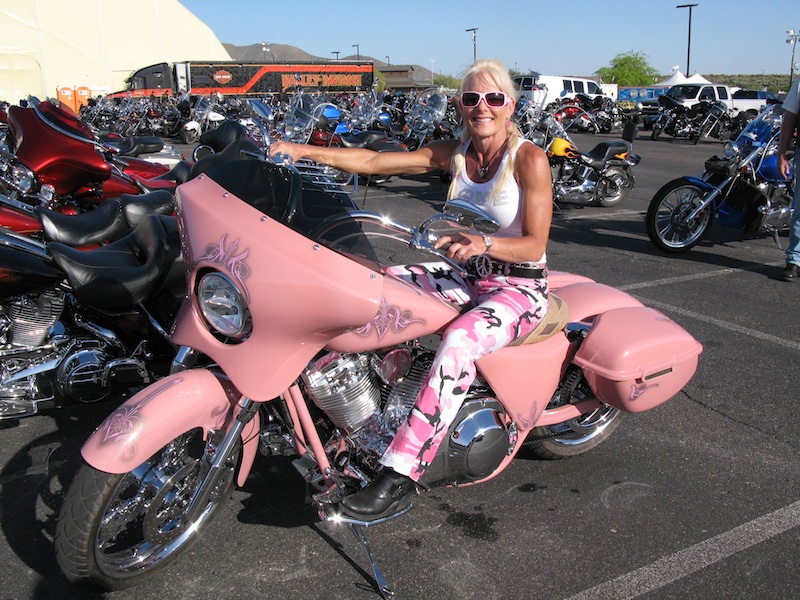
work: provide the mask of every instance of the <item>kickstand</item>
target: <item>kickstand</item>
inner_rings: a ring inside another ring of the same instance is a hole
[[[384,600],[388,600],[394,596],[394,591],[390,589],[380,570],[380,569],[370,549],[363,532],[364,526],[353,523],[347,523],[354,535],[361,545],[365,552],[369,561],[379,592]]]
[[[777,228],[773,229],[773,234],[776,245],[778,249],[783,250],[782,244],[780,238],[779,232]]]

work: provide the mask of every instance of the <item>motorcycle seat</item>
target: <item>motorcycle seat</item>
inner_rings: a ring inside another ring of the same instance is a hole
[[[602,168],[610,159],[619,154],[629,152],[631,148],[629,144],[623,141],[611,141],[607,142],[602,142],[587,153],[581,153],[586,163],[598,170]]]
[[[247,131],[245,127],[237,121],[227,119],[215,128],[207,130],[200,135],[199,142],[202,145],[206,145],[212,148],[215,153],[219,153],[232,143],[240,139],[247,137]]]
[[[561,298],[552,293],[549,296],[549,304],[548,309],[543,319],[530,333],[515,340],[508,345],[510,346],[519,346],[539,342],[551,337],[564,330],[569,321],[569,309],[565,301]]]
[[[93,210],[73,215],[66,214],[36,206],[34,212],[42,223],[43,235],[46,242],[57,242],[72,246],[84,246],[115,241],[135,227],[149,214],[168,215],[174,213],[174,198],[171,193],[163,190],[140,195],[126,194],[103,203]]]
[[[111,145],[118,151],[119,155],[135,157],[143,154],[160,152],[164,148],[164,143],[162,139],[154,136],[131,136],[119,144]]]
[[[380,141],[384,141],[388,138],[384,132],[373,130],[358,132],[360,133],[341,135],[340,138],[344,147],[356,147],[363,148]]]
[[[181,255],[179,238],[177,234],[176,218],[149,214],[146,219],[127,235],[113,243],[93,250],[80,250],[58,242],[47,244],[47,251],[55,263],[64,273],[76,298],[87,305],[103,309],[125,308],[138,304],[152,296],[164,281],[166,275]]]
[[[232,142],[224,148],[221,152],[209,155],[199,160],[192,165],[189,175],[189,179],[193,179],[202,173],[223,164],[238,160],[243,157],[242,152],[248,152],[263,155],[263,151],[261,151],[257,145],[247,138],[241,138]]]

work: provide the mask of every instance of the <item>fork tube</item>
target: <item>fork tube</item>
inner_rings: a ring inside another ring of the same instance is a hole
[[[720,185],[714,188],[714,190],[702,199],[691,213],[686,216],[686,220],[689,221],[695,219],[699,213],[701,213],[721,192],[723,188],[727,187],[729,183],[733,180],[733,177],[729,177]]]
[[[288,390],[295,408],[299,422],[307,438],[312,451],[315,456],[318,465],[322,473],[326,473],[331,469],[321,441],[318,435],[304,398],[298,386],[295,384]]]

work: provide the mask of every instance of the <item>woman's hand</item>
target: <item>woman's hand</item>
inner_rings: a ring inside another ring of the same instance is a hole
[[[457,233],[452,235],[446,235],[442,236],[435,242],[434,247],[438,249],[449,244],[446,250],[446,254],[449,258],[457,260],[466,260],[472,257],[484,254],[487,249],[482,236],[467,234]]]
[[[293,162],[295,162],[306,157],[305,150],[305,145],[277,140],[271,143],[269,149],[269,156],[273,157],[278,154],[284,154],[290,156]]]

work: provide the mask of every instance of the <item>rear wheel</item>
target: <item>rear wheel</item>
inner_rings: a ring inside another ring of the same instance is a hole
[[[703,239],[710,227],[712,216],[711,205],[707,206],[691,219],[690,214],[696,209],[706,195],[704,188],[682,178],[668,183],[659,190],[651,201],[646,216],[646,228],[653,245],[666,252],[677,253],[688,251]]]
[[[603,177],[600,183],[598,191],[598,203],[604,207],[612,207],[621,203],[629,194],[633,186],[632,176],[628,170],[621,168],[610,168]]]
[[[602,403],[598,408],[587,412],[574,419],[553,425],[533,428],[524,444],[537,458],[555,460],[580,455],[593,449],[609,438],[621,423],[626,413]],[[572,365],[560,387],[560,397],[569,398],[576,393],[581,397],[592,393],[580,369]]]
[[[197,429],[177,437],[149,459],[128,473],[109,474],[83,464],[69,489],[60,513],[55,536],[56,557],[64,574],[70,581],[89,583],[111,591],[136,585],[153,576],[172,562],[195,540],[229,497],[234,483],[234,473],[241,445],[237,446],[216,486],[205,504],[188,513],[192,498],[208,475],[208,465],[220,434],[209,436],[208,440],[203,440],[202,431]]]

